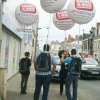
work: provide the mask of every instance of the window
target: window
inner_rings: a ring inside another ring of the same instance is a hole
[[[8,61],[9,51],[9,42],[10,38],[9,37],[11,36],[7,35],[6,36],[6,40],[5,53],[5,67],[9,66],[8,65]]]
[[[98,45],[99,43],[99,50],[100,48],[100,39]]]
[[[97,40],[95,44],[95,48],[97,51]]]
[[[94,45],[94,50],[96,50],[96,44],[95,46],[96,42],[95,40],[93,47]]]
[[[98,37],[99,30],[97,28],[97,35]]]
[[[32,47],[34,47],[34,38],[32,41]]]

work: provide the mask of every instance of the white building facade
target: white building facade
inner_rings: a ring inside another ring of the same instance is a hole
[[[17,3],[16,0],[7,0],[7,2],[4,2],[3,6],[3,10],[0,14],[2,13],[3,14],[2,19],[1,21],[1,14],[0,17],[0,23],[4,24],[2,25],[0,24],[0,52],[0,97],[1,97],[5,100],[7,99],[7,83],[8,79],[9,79],[17,73],[19,68],[18,69],[19,65],[19,61],[21,57],[21,52],[22,38],[23,34],[22,34],[24,30],[22,30],[22,28],[23,26],[19,24],[15,18],[15,7],[16,9],[18,2],[19,4],[19,0]],[[19,29],[21,29],[20,33],[19,30]]]
[[[95,35],[93,45],[93,57],[98,60],[99,63],[100,61],[100,23],[97,23],[97,25],[95,31]]]

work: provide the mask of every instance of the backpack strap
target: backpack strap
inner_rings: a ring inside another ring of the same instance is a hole
[[[71,64],[73,59],[75,58],[73,57],[71,57],[72,59],[69,65],[68,72],[70,72],[71,68]]]
[[[46,60],[46,66],[49,66],[49,70],[51,71],[51,59],[50,53],[47,53],[48,58],[50,58],[48,62],[48,60]],[[49,64],[50,62],[50,65],[47,64]]]
[[[68,71],[70,72],[72,66],[71,65],[73,61],[75,58],[80,58],[78,57],[71,57],[72,59],[69,65],[69,70]]]

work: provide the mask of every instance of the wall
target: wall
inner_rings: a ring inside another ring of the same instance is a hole
[[[7,79],[8,79],[18,72],[18,63],[20,58],[20,54],[21,48],[20,47],[21,43],[21,39],[19,38],[15,35],[14,34],[13,32],[12,32],[4,26],[3,27],[3,32],[2,47],[1,51],[2,53],[2,57],[1,55],[2,59],[2,60],[1,64],[3,68],[7,68]]]

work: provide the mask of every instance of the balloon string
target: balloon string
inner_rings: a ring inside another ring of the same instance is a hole
[[[48,31],[46,43],[48,43],[48,39],[50,31],[50,27],[51,15],[53,14],[50,14],[50,18],[49,23]]]
[[[78,43],[79,45],[80,35],[80,23],[79,26],[79,34],[78,39]]]
[[[65,31],[65,39],[66,37],[66,29]]]
[[[63,49],[67,48],[66,47],[65,44],[66,46],[66,31],[65,29],[65,33],[64,42],[65,42],[63,46],[64,46]]]

